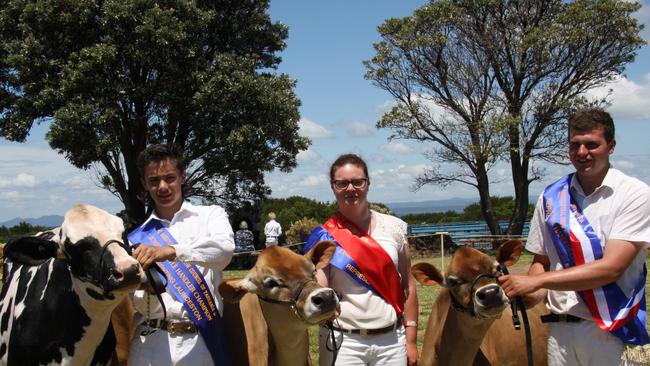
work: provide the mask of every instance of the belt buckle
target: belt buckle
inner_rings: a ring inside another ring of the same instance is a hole
[[[370,336],[368,332],[368,329],[363,328],[365,329],[360,329],[359,334],[364,338],[369,338]]]

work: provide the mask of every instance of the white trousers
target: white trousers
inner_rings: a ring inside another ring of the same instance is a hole
[[[336,342],[336,346],[340,346],[336,360],[336,365],[349,366],[373,366],[377,365],[396,366],[403,366],[407,364],[406,339],[404,327],[400,326],[397,330],[376,336],[366,337],[355,334],[343,333],[338,331],[334,331]],[[332,353],[333,346],[331,340],[328,336],[329,332],[326,328],[321,327],[319,337],[319,366],[329,366],[332,364],[333,352]]]
[[[555,366],[624,366],[641,365],[633,362],[620,360],[624,350],[624,344],[617,337],[602,330],[593,321],[583,321],[576,323],[549,323],[548,356],[548,366]]]
[[[153,333],[145,337],[141,336],[139,333],[148,328],[143,326],[139,326],[136,331],[137,332],[131,344],[131,348],[129,358],[129,366],[214,366],[213,361],[202,337],[199,333],[187,334],[171,334],[166,331],[159,329]]]

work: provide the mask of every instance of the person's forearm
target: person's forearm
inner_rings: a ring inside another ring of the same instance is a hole
[[[640,250],[645,250],[643,245],[639,243],[635,244],[628,242],[617,240],[610,240],[605,247],[603,258],[595,261],[555,271],[540,273],[533,276],[538,283],[539,287],[553,290],[568,291],[578,291],[600,287],[618,280],[629,266],[632,262]]]
[[[416,283],[412,275],[409,274],[409,289],[405,304],[404,317],[405,324],[415,326],[406,326],[406,338],[407,342],[417,342],[418,314],[418,301],[416,287]]]

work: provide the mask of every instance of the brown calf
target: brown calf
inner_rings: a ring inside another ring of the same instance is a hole
[[[311,325],[327,320],[335,315],[338,309],[338,298],[332,289],[320,287],[315,280],[315,271],[328,265],[335,249],[335,244],[329,241],[318,242],[304,257],[288,249],[273,245],[261,252],[255,265],[244,278],[225,281],[218,288],[226,303],[240,301],[239,314],[228,312],[234,307],[226,307],[224,314],[227,337],[230,341],[234,364],[297,366],[309,365],[309,342],[307,328]],[[248,351],[234,350],[238,345],[245,345]],[[249,360],[243,360],[239,357],[246,351]],[[242,319],[239,324],[232,325],[233,320]]]
[[[440,365],[525,365],[527,361],[524,330],[515,331],[512,322],[512,314],[507,297],[496,282],[498,262],[510,266],[517,262],[523,249],[523,244],[519,241],[512,240],[503,244],[497,252],[495,259],[473,248],[465,247],[459,249],[455,252],[447,270],[444,274],[429,263],[419,263],[413,266],[411,270],[416,280],[422,284],[428,286],[439,284],[444,287],[433,306],[428,322],[419,364],[423,366]],[[534,361],[534,365],[546,365],[546,342],[548,335],[547,327],[539,321],[539,316],[546,311],[542,303],[527,312],[531,327]]]

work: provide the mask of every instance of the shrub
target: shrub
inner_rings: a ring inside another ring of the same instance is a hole
[[[286,232],[286,244],[292,244],[305,242],[308,237],[311,233],[313,229],[320,225],[318,221],[313,218],[304,217],[299,220],[292,223],[290,227]]]

